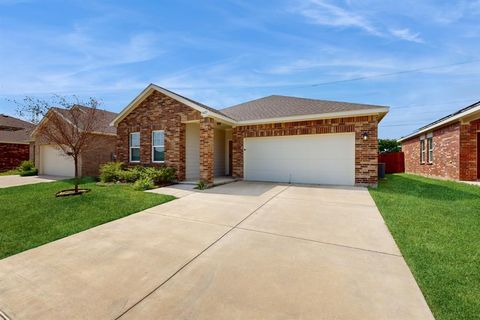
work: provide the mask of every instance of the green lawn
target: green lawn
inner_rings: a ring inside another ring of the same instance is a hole
[[[420,287],[433,313],[437,320],[452,319],[480,319],[480,187],[448,181],[435,180],[407,174],[387,175],[386,180],[380,182],[378,189],[371,189],[370,192],[375,201]]]
[[[80,196],[62,197],[56,198],[54,194],[58,191],[73,187],[68,181],[60,181],[36,184],[0,189],[0,259],[17,253],[90,228],[174,199],[174,197],[161,195],[133,190],[129,185],[96,186],[92,179],[85,179],[81,187],[92,188],[90,192]]]

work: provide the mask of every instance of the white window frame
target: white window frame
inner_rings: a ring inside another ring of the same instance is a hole
[[[431,136],[427,138],[427,148],[428,159],[428,163],[431,164],[433,163],[433,144],[433,136],[432,138]]]
[[[155,161],[154,158],[154,148],[157,147],[163,147],[164,152],[165,154],[165,134],[164,130],[153,130],[151,134],[151,159],[153,163],[164,163],[165,161],[166,160],[160,161]],[[156,133],[157,132],[162,132],[163,134],[163,144],[161,145],[155,145],[154,142],[154,133]]]
[[[140,162],[140,158],[139,160],[132,160],[132,149],[138,149],[140,155],[140,132],[131,132],[129,135],[129,162],[134,163],[138,163]],[[133,147],[132,144],[132,135],[135,135],[133,134],[138,134],[139,138],[139,143],[138,147]]]
[[[425,164],[426,160],[426,146],[425,139],[420,139],[420,164]]]

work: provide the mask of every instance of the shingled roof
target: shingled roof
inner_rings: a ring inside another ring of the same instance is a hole
[[[0,114],[0,143],[20,143],[22,144],[29,143],[30,139],[30,134],[36,126],[31,123],[17,118],[2,114]]]
[[[317,115],[353,111],[369,110],[379,108],[386,108],[382,106],[333,101],[312,99],[276,95],[273,95],[250,101],[220,110],[222,113],[238,121],[246,121],[262,119],[280,118],[307,115]]]
[[[110,122],[117,116],[117,113],[112,112],[100,109],[96,109],[96,116],[99,122],[97,131],[100,133],[111,134],[116,134],[116,128],[110,126]],[[57,108],[52,108],[58,112],[67,119],[71,117],[70,113],[67,109]],[[87,111],[91,110],[91,108],[79,105],[74,106],[82,110]]]
[[[377,114],[382,118],[388,111],[388,107],[373,105],[344,102],[311,99],[274,95],[250,101],[230,107],[222,109],[216,109],[161,87],[154,84],[150,84],[128,105],[127,105],[111,123],[112,126],[116,126],[149,95],[154,91],[158,91],[176,100],[201,112],[203,116],[212,117],[230,125],[241,125],[274,121],[297,121],[301,120],[334,117],[346,117],[362,115]]]

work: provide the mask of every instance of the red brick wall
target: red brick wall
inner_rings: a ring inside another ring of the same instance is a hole
[[[81,174],[84,176],[98,176],[99,172],[99,167],[104,163],[112,161],[112,157],[115,151],[115,146],[117,138],[116,136],[106,135],[102,135],[96,134],[93,143],[82,153],[81,160]]]
[[[456,123],[433,131],[433,164],[428,164],[428,161],[424,164],[420,164],[420,137],[418,136],[402,142],[402,150],[405,154],[405,172],[435,177],[439,177],[459,180],[459,173],[460,163],[459,159],[460,151],[460,124]]]
[[[29,148],[30,148],[28,144],[20,144],[0,143],[0,172],[5,171],[16,168],[21,162],[25,160],[29,160]]]
[[[124,118],[119,124],[117,128],[117,136],[116,153],[118,161],[129,163],[129,133],[134,132],[140,132],[140,165],[159,165],[152,163],[151,146],[151,132],[154,130],[165,130],[165,165],[173,167],[177,169],[177,179],[181,180],[185,180],[185,124],[181,121],[198,120],[202,118],[199,112],[159,92],[155,91],[149,96],[135,109]]]
[[[480,119],[478,119],[473,121],[468,124],[461,124],[460,129],[460,170],[459,177],[460,175],[460,180],[473,181],[477,180],[477,133],[480,132]]]
[[[307,121],[256,125],[235,127],[232,134],[233,146],[233,177],[243,178],[243,139],[247,137],[262,137],[313,134],[343,133],[350,132],[355,132],[355,181],[356,185],[376,185],[378,180],[377,176],[378,150],[378,121],[376,116],[365,116],[361,117],[356,117]],[[367,131],[369,136],[367,141],[363,141],[362,134]]]
[[[210,118],[203,118],[200,122],[200,176],[202,181],[209,183],[213,183],[214,175],[214,119]]]

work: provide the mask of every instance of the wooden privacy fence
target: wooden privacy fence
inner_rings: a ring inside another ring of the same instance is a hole
[[[405,172],[404,152],[393,152],[391,153],[383,153],[379,154],[378,161],[380,163],[385,163],[385,169],[386,173],[401,173]]]

